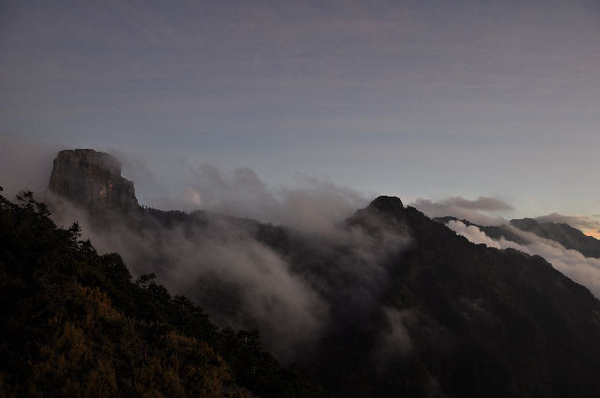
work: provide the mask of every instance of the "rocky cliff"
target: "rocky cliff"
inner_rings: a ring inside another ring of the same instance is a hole
[[[115,158],[108,154],[89,149],[61,150],[55,159],[49,185],[50,190],[95,214],[113,211],[122,212],[128,212],[139,208],[138,202],[135,196],[134,183],[121,176],[121,163]]]

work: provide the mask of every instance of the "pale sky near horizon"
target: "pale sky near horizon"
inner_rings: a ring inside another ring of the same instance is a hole
[[[53,1],[3,0],[0,5],[0,142],[9,150],[0,177],[24,173],[28,153],[39,158],[59,148],[95,148],[132,157],[124,163],[143,200],[152,202],[151,192],[157,184],[168,194],[180,193],[185,184],[177,180],[180,170],[208,163],[222,170],[250,167],[268,186],[284,185],[298,174],[337,183],[367,195],[394,194],[409,202],[422,198],[438,201],[448,197],[476,198],[483,196],[501,199],[515,208],[513,216],[557,213],[592,217],[600,213],[600,187],[596,175],[600,165],[600,5],[596,0],[420,1],[353,0],[323,1],[179,1],[75,0]]]

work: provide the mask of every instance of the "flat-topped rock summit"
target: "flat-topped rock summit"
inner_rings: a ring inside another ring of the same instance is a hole
[[[121,163],[111,155],[91,149],[60,150],[54,161],[49,186],[51,191],[65,198],[95,214],[110,212],[127,212],[138,209],[139,205],[136,196],[133,182],[128,180],[121,176]]]

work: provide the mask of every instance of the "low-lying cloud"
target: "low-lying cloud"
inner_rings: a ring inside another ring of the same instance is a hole
[[[204,165],[194,174],[197,179],[188,183],[187,200],[195,202],[205,211],[188,213],[186,222],[151,226],[125,220],[114,220],[99,225],[82,210],[73,208],[70,203],[47,192],[46,197],[53,205],[54,217],[58,224],[67,226],[75,220],[83,226],[84,238],[89,238],[100,253],[119,251],[134,275],[153,273],[172,293],[183,294],[200,303],[220,326],[260,330],[267,348],[284,361],[290,361],[302,350],[318,344],[320,337],[330,329],[343,330],[350,325],[367,325],[369,320],[381,318],[384,311],[378,301],[389,282],[385,262],[408,245],[411,240],[406,231],[389,231],[381,220],[371,220],[382,232],[372,237],[359,227],[347,225],[344,221],[367,200],[353,191],[328,182],[304,178],[304,186],[271,191],[251,169],[239,169],[227,174],[213,166]],[[284,225],[285,229],[263,224],[272,233],[283,232],[294,248],[291,252],[267,243],[259,238],[257,231],[259,224],[244,218],[229,217],[232,212],[236,216],[262,220]],[[399,334],[392,333],[390,338],[400,344]],[[389,318],[392,326],[397,327],[397,318]]]
[[[467,225],[460,221],[452,220],[447,223],[447,226],[458,234],[465,237],[470,241],[476,244],[484,244],[489,247],[493,247],[499,249],[501,248],[501,245],[493,239],[487,235],[476,226],[472,225]]]
[[[586,286],[596,297],[600,298],[600,259],[588,257],[586,257],[578,251],[567,249],[555,241],[543,238],[533,233],[523,231],[511,226],[505,226],[513,233],[517,235],[524,240],[527,244],[520,244],[504,239],[493,239],[487,235],[476,226],[467,226],[463,223],[459,221],[450,221],[447,225],[458,234],[464,236],[472,242],[479,244],[483,243],[490,247],[501,249],[505,249],[509,248],[516,249],[531,255],[540,255],[550,263],[559,271],[581,285]]]
[[[187,172],[182,174],[182,180],[185,187],[181,193],[156,200],[154,204],[157,208],[168,210],[177,209],[185,211],[204,210],[276,224],[287,225],[308,233],[328,234],[333,232],[339,223],[348,217],[357,209],[367,205],[368,199],[358,192],[349,188],[337,185],[331,182],[308,177],[297,176],[292,187],[269,188],[251,168],[238,168],[231,171],[223,171],[213,165],[205,163],[195,168],[187,168]]]
[[[464,219],[480,225],[500,225],[505,223],[506,219],[500,216],[493,214],[511,211],[514,207],[499,199],[487,197],[480,197],[475,200],[470,200],[460,197],[454,197],[435,202],[428,199],[419,198],[411,205],[424,213],[430,217],[437,217],[452,216],[460,219]]]

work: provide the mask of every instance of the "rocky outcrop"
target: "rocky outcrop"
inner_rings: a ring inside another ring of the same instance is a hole
[[[400,198],[392,196],[379,196],[370,203],[367,209],[372,212],[380,213],[395,214],[402,211],[404,208],[403,204]]]
[[[110,212],[128,212],[139,209],[139,205],[135,196],[134,183],[121,176],[121,163],[111,155],[90,149],[61,150],[55,159],[49,185],[50,190],[95,214]]]

